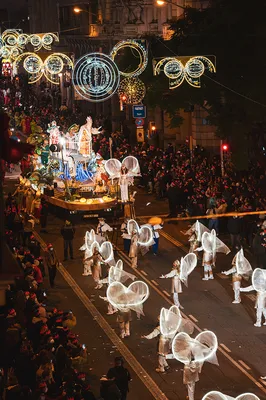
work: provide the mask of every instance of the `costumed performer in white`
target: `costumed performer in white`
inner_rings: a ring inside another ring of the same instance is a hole
[[[126,272],[123,268],[123,262],[122,260],[118,260],[115,266],[111,266],[109,269],[108,273],[108,277],[100,281],[100,284],[107,284],[109,285],[114,282],[119,282],[124,283],[129,279],[133,281],[136,279],[136,276],[132,274]],[[117,312],[118,310],[110,303],[108,301],[107,297],[103,297],[101,296],[99,297],[108,302],[108,310],[107,315],[111,315]]]
[[[96,285],[95,289],[101,289],[103,285],[100,281],[102,276],[102,270],[101,265],[102,263],[111,265],[115,265],[115,264],[112,245],[110,242],[103,242],[100,246],[99,243],[95,241],[91,246],[91,253],[93,254],[84,261],[92,261],[91,265],[92,277],[95,281]]]
[[[92,126],[93,122],[91,117],[90,116],[86,118],[86,123],[80,127],[80,129],[78,133],[78,152],[84,157],[90,157],[92,154],[92,135],[97,135],[101,133],[100,128],[101,130],[101,127],[97,128],[92,128]]]
[[[235,256],[232,261],[232,268],[227,271],[223,271],[222,274],[227,275],[232,275],[232,279],[234,294],[234,299],[232,303],[237,304],[241,303],[241,299],[240,292],[242,278],[246,279],[247,280],[251,277],[252,273],[252,268],[249,262],[244,256],[244,253],[242,248]]]
[[[154,243],[152,246],[152,250],[154,255],[156,255],[158,254],[159,244],[159,236],[160,238],[159,232],[163,227],[163,222],[161,218],[157,217],[153,217],[149,219],[147,226],[150,226],[152,230],[153,235],[153,239]]]
[[[260,269],[261,268],[257,268],[253,271],[252,278],[252,285],[249,286],[244,288],[240,288],[240,292],[247,292],[255,290],[257,293],[255,306],[256,310],[256,321],[254,324],[255,327],[261,327],[262,319],[262,314],[264,317],[264,321],[263,325],[266,325],[266,270]]]
[[[135,313],[144,315],[143,310],[143,306],[144,302],[148,299],[149,295],[149,290],[148,286],[145,282],[139,281],[135,281],[127,287],[120,282],[114,282],[109,285],[107,291],[107,299],[114,307],[118,309],[117,321],[119,324],[120,333],[120,337],[123,339],[130,336],[130,332],[131,310],[137,312]]]
[[[98,224],[96,230],[96,234],[97,234],[96,238],[99,243],[101,243],[106,240],[108,240],[108,232],[112,232],[113,230],[113,228],[109,225],[106,223],[104,218],[98,218],[99,223]]]
[[[183,382],[187,387],[189,400],[194,400],[195,389],[195,385],[199,380],[199,374],[201,373],[202,367],[205,361],[218,365],[216,354],[218,343],[216,335],[210,331],[204,331],[197,335],[195,339],[191,338],[187,333],[178,333],[173,340],[172,345],[172,351],[175,359],[184,364],[183,378]]]
[[[129,201],[129,194],[128,189],[129,185],[133,185],[134,181],[134,177],[140,176],[140,169],[138,160],[132,156],[127,156],[122,162],[122,163],[118,160],[113,158],[106,161],[105,165],[105,169],[111,179],[118,179],[118,183],[120,187],[121,195],[121,200],[124,204]]]
[[[92,275],[91,266],[93,262],[94,261],[90,258],[92,255],[92,244],[96,241],[96,237],[95,232],[92,228],[91,231],[87,231],[85,235],[85,241],[84,245],[79,249],[82,251],[84,251],[83,266],[84,268],[82,276],[87,276]]]
[[[255,394],[251,393],[244,393],[235,397],[229,396],[217,391],[210,391],[201,399],[204,400],[260,400]]]
[[[128,221],[127,230],[131,237],[131,241],[129,253],[129,257],[131,260],[131,268],[137,268],[138,260],[138,254],[139,248],[143,256],[148,252],[150,246],[154,243],[153,239],[153,235],[152,231],[150,227],[146,225],[140,227],[135,220],[132,219]]]
[[[216,258],[216,254],[219,252],[227,254],[231,251],[221,240],[217,238],[214,228],[211,232],[204,232],[202,236],[202,247],[196,249],[196,251],[203,251],[203,255],[202,264],[204,268],[204,276],[201,280],[210,280],[214,279],[213,272],[213,267],[215,266]]]
[[[181,316],[178,306],[171,306],[169,310],[162,307],[159,318],[159,324],[150,334],[140,336],[143,338],[150,340],[158,336],[159,336],[158,353],[158,366],[155,371],[159,373],[164,373],[170,368],[166,359],[170,352],[172,347],[172,341],[176,333],[185,330],[191,334],[194,328],[192,323],[188,320],[184,321]]]
[[[191,229],[187,230],[184,234],[189,236],[189,241],[188,239],[190,246],[189,253],[196,252],[196,250],[199,246],[200,248],[202,236],[204,232],[210,232],[210,230],[204,225],[197,220],[190,228]]]
[[[182,286],[181,282],[185,283],[186,287],[188,284],[187,280],[189,275],[195,268],[197,264],[197,256],[193,253],[188,253],[183,259],[182,257],[180,263],[178,260],[174,261],[172,269],[169,273],[165,275],[161,275],[160,278],[172,278],[172,283],[171,292],[173,295],[173,299],[174,303],[177,307],[184,308],[180,305],[178,293],[182,293]]]

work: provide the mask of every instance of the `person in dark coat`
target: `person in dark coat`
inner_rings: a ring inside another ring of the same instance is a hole
[[[73,259],[73,241],[75,233],[75,230],[71,222],[66,220],[64,225],[61,230],[61,234],[64,240],[64,260],[65,262],[68,258],[68,253],[70,253],[70,258]]]
[[[259,229],[255,235],[252,245],[253,252],[255,256],[256,260],[256,268],[266,268],[266,248],[262,245],[266,242],[264,242],[264,238],[266,238],[266,234],[263,229]]]
[[[110,381],[110,379],[114,379],[114,381],[119,389],[121,393],[121,400],[126,400],[128,392],[129,392],[129,383],[131,380],[131,376],[129,372],[124,366],[124,362],[122,357],[116,357],[115,360],[115,366],[112,368],[110,368],[107,374],[107,377]]]
[[[241,241],[240,237],[241,231],[241,227],[242,223],[241,218],[237,217],[238,216],[235,216],[228,218],[227,228],[230,235],[231,244],[232,250],[239,250],[241,247]]]
[[[168,216],[169,218],[178,216],[177,215],[177,192],[178,192],[177,188],[174,183],[171,183],[170,186],[167,191],[167,194],[169,206],[169,214]]]

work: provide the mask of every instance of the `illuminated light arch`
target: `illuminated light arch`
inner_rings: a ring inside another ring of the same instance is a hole
[[[110,54],[110,55],[114,62],[116,56],[118,53],[118,51],[124,48],[128,47],[137,51],[140,60],[138,66],[135,70],[131,72],[119,71],[122,76],[127,77],[134,77],[138,76],[146,69],[148,62],[148,54],[146,48],[140,41],[135,40],[131,39],[133,40],[126,40],[118,42],[113,48]]]
[[[86,100],[93,102],[98,102],[108,100],[116,91],[120,82],[120,74],[117,66],[112,59],[112,58],[102,53],[91,53],[79,58],[75,64],[72,76],[73,77],[74,87],[77,93]]]
[[[120,98],[125,98],[124,102],[128,104],[140,104],[145,96],[146,92],[146,88],[143,82],[137,77],[128,77],[130,78],[126,78],[121,81],[118,89],[118,93]]]

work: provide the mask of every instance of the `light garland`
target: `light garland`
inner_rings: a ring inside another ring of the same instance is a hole
[[[148,54],[146,48],[146,41],[144,40],[135,40],[131,39],[133,40],[126,40],[118,42],[113,48],[110,54],[110,55],[114,62],[114,60],[120,50],[125,48],[128,47],[137,51],[140,61],[139,59],[139,64],[137,68],[133,71],[131,72],[119,71],[122,76],[129,77],[134,77],[138,76],[146,69],[148,62]]]
[[[59,38],[58,34],[52,33],[27,34],[26,34],[21,31],[23,30],[9,29],[4,31],[2,35],[2,40],[4,45],[12,47],[17,47],[22,51],[29,42],[34,48],[34,52],[38,51],[42,48],[47,50],[51,50],[51,45],[55,42],[59,42]]]
[[[110,57],[102,53],[91,53],[84,56],[77,60],[73,72],[73,77],[74,87],[78,94],[85,99],[92,102],[97,102],[104,101],[111,97],[116,91],[119,85],[120,79],[119,69]]]
[[[122,101],[128,104],[137,104],[141,103],[141,102],[145,96],[146,92],[146,88],[143,82],[137,77],[129,77],[131,78],[126,78],[122,80],[119,86],[118,91],[119,96]]]
[[[204,56],[195,56],[191,57],[167,57],[160,60],[159,61],[153,60],[153,69],[154,75],[159,75],[163,71],[165,75],[169,78],[169,88],[174,89],[180,86],[185,79],[192,87],[201,88],[200,77],[204,74],[205,70],[207,70],[212,73],[216,73],[216,69],[214,63],[208,58]]]

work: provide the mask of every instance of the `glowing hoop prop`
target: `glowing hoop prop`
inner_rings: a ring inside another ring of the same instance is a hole
[[[138,76],[146,69],[148,62],[148,55],[146,49],[147,48],[138,41],[131,39],[133,40],[126,40],[118,42],[113,48],[110,54],[110,55],[114,62],[116,56],[121,49],[128,47],[137,51],[140,61],[138,66],[135,70],[131,72],[119,71],[122,76],[127,77],[134,77]]]
[[[178,330],[180,326],[182,321],[182,317],[179,308],[174,305],[169,308],[170,309],[163,308],[161,309],[160,314],[160,330],[163,336],[173,336]],[[169,322],[170,318],[172,318],[172,322],[170,324]]]
[[[140,306],[148,299],[149,295],[149,287],[145,282],[141,281],[136,281],[132,283],[127,287],[120,282],[114,282],[109,285],[107,291],[106,295],[109,303],[116,308],[132,308]],[[139,297],[139,299],[132,302],[131,299],[133,297],[138,297],[131,295],[137,292],[133,289],[141,287],[142,288],[142,293]]]

